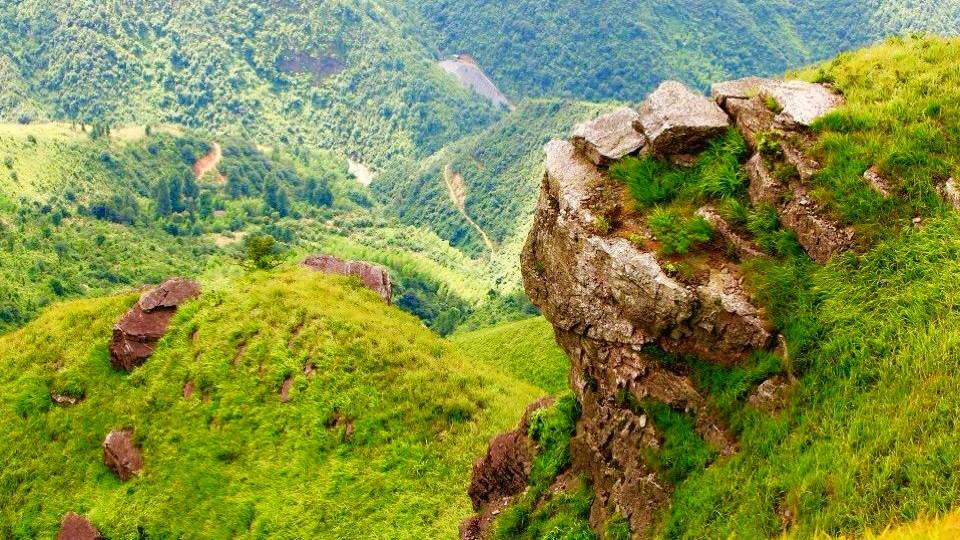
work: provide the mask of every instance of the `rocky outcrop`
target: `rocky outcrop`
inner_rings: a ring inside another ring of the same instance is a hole
[[[306,258],[302,264],[309,269],[326,273],[357,277],[367,287],[375,292],[389,305],[392,298],[392,284],[387,270],[377,265],[362,261],[345,261],[330,255],[314,255]]]
[[[113,335],[109,348],[111,365],[116,369],[131,370],[145,362],[152,355],[159,340],[166,334],[173,316],[179,305],[200,295],[200,287],[196,282],[182,278],[175,278],[165,282],[159,286],[145,292],[137,303],[127,312],[113,328]]]
[[[61,522],[61,526],[58,534],[55,540],[100,540],[102,537],[98,530],[94,527],[90,521],[84,517],[74,513],[67,513],[63,518]]]
[[[592,526],[599,530],[616,510],[628,519],[634,537],[649,538],[674,488],[648,461],[664,444],[664,435],[647,413],[654,406],[687,415],[696,433],[722,457],[736,453],[738,444],[706,396],[690,379],[685,354],[725,367],[736,366],[760,349],[788,358],[785,346],[743,283],[741,260],[765,255],[752,242],[749,233],[728,223],[713,206],[702,206],[696,213],[711,225],[715,237],[690,264],[693,270],[681,272],[657,251],[659,245],[630,203],[624,203],[625,190],[607,177],[606,166],[615,154],[594,130],[624,133],[621,120],[608,119],[595,125],[577,127],[573,141],[552,141],[546,145],[546,170],[533,224],[522,253],[522,276],[527,295],[554,327],[556,339],[571,360],[570,384],[582,410],[571,444],[572,466],[564,477],[586,475],[596,495],[589,519]],[[815,138],[807,127],[843,101],[829,87],[791,81],[744,79],[714,86],[714,102],[673,82],[663,83],[642,105],[634,128],[646,138],[646,146],[635,150],[685,164],[714,137],[724,134],[732,121],[745,138],[754,156],[744,165],[749,181],[749,198],[754,205],[771,205],[777,210],[782,226],[794,229],[801,244],[815,261],[824,261],[852,245],[852,233],[839,225],[808,195],[807,184],[821,167],[807,152]],[[528,441],[517,431],[495,438],[486,457],[477,464],[470,493],[480,514],[462,524],[462,538],[483,538],[490,519],[524,484]],[[749,396],[749,405],[772,414],[784,407],[793,379],[780,374],[759,385]]]
[[[139,474],[142,469],[142,459],[140,451],[134,443],[132,429],[112,430],[103,442],[103,463],[112,470],[122,481],[126,481]]]
[[[736,268],[719,268],[701,283],[682,283],[667,274],[654,254],[623,238],[594,234],[594,224],[598,216],[617,212],[604,201],[604,177],[567,142],[553,141],[547,145],[547,171],[534,224],[523,253],[522,262],[525,286],[529,296],[559,330],[575,332],[590,338],[637,348],[656,343],[670,352],[702,354],[709,359],[726,364],[735,363],[756,348],[766,346],[772,338],[757,310],[745,308],[751,303],[735,278]]]
[[[650,151],[657,155],[668,155],[689,154],[701,149],[708,140],[724,132],[730,124],[730,120],[726,113],[715,104],[700,94],[692,91],[679,82],[668,81],[661,84],[654,92],[649,95],[641,107],[635,127],[647,137]]]
[[[574,129],[571,136],[571,141],[589,160],[598,165],[606,165],[638,151],[645,146],[646,138],[633,127],[640,117],[634,109],[627,107],[623,107],[611,113],[602,115],[593,120],[579,124]]]

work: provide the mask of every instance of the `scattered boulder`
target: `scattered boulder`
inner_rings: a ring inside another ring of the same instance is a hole
[[[306,377],[310,378],[314,376],[316,372],[316,366],[314,362],[309,361],[305,364],[303,372]]]
[[[635,129],[634,125],[640,118],[638,113],[634,109],[627,107],[623,107],[613,112],[602,115],[593,120],[576,125],[572,133],[571,141],[589,160],[598,165],[606,165],[638,151],[645,145],[646,141],[645,137]]]
[[[388,272],[383,268],[368,262],[360,261],[345,261],[330,255],[315,255],[307,257],[301,265],[320,272],[358,277],[363,284],[375,292],[389,305],[392,298],[392,284]]]
[[[57,540],[99,540],[103,537],[87,518],[74,513],[67,513],[62,519],[60,531],[57,536]]]
[[[293,383],[292,377],[287,377],[283,382],[279,391],[280,397],[281,402],[289,402],[291,398],[290,395]]]
[[[110,431],[103,443],[103,456],[104,464],[114,471],[122,481],[127,481],[142,471],[142,459],[140,451],[134,444],[132,428]]]
[[[120,320],[114,327],[112,340],[109,347],[110,361],[114,368],[129,371],[142,364],[153,354],[157,343],[166,333],[178,306],[200,294],[200,287],[196,282],[181,278],[175,278],[165,282],[158,287],[145,292],[140,299]]]
[[[185,399],[190,399],[193,395],[195,391],[195,384],[191,379],[185,382],[182,390],[182,394]]]
[[[872,166],[864,173],[863,177],[870,187],[875,191],[884,197],[889,197],[891,194],[891,188],[889,183],[876,166]]]
[[[679,82],[666,81],[649,95],[641,107],[636,126],[647,138],[650,150],[657,155],[691,154],[701,149],[708,140],[722,134],[730,124],[730,119],[723,110],[704,96],[692,91]]]

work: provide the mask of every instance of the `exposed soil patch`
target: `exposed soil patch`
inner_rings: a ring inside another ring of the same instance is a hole
[[[485,232],[467,213],[465,204],[466,202],[467,188],[463,176],[458,172],[454,170],[452,164],[447,164],[444,168],[443,178],[451,200],[465,219],[479,234],[488,250],[492,252],[495,250],[495,245]]]
[[[439,62],[440,67],[455,77],[461,84],[493,102],[495,106],[510,108],[511,104],[507,98],[487,75],[474,59],[470,55],[461,54]]]
[[[311,74],[316,83],[330,76],[341,72],[345,67],[344,63],[332,55],[326,55],[314,56],[307,52],[303,51],[288,53],[280,60],[279,69],[284,72],[299,74]]]
[[[357,181],[359,183],[364,186],[370,186],[376,175],[372,170],[362,163],[355,161],[352,159],[348,159],[348,171]]]
[[[209,172],[214,171],[217,185],[222,185],[226,183],[227,178],[216,169],[223,156],[221,147],[218,143],[214,142],[209,153],[196,161],[193,166],[193,171],[194,175],[197,179],[201,179]]]

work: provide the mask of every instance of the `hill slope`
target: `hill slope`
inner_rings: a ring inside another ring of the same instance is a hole
[[[7,434],[0,448],[5,468],[0,473],[0,536],[15,538],[53,537],[65,511],[84,513],[109,537],[198,537],[435,538],[455,536],[456,523],[470,510],[464,487],[470,463],[492,433],[511,424],[538,391],[500,375],[493,368],[469,360],[422,328],[414,318],[386,306],[356,282],[297,269],[273,273],[256,273],[205,291],[201,299],[181,308],[153,358],[129,375],[111,369],[106,348],[111,326],[136,298],[130,295],[57,305],[21,330],[0,337],[0,426]],[[102,463],[100,444],[108,431],[124,426],[134,428],[145,462],[143,475],[122,485]],[[80,404],[64,408],[51,402],[50,391],[86,397]],[[286,378],[293,378],[290,402],[282,403],[277,393]],[[185,382],[193,381],[197,392],[184,399]],[[315,375],[304,375],[307,362],[316,365]]]

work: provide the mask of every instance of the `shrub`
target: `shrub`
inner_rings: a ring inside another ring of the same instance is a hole
[[[666,255],[683,255],[687,253],[698,244],[710,241],[712,234],[710,226],[702,216],[685,217],[675,210],[661,208],[657,208],[648,216],[648,225],[654,235],[661,245],[661,252]]]

